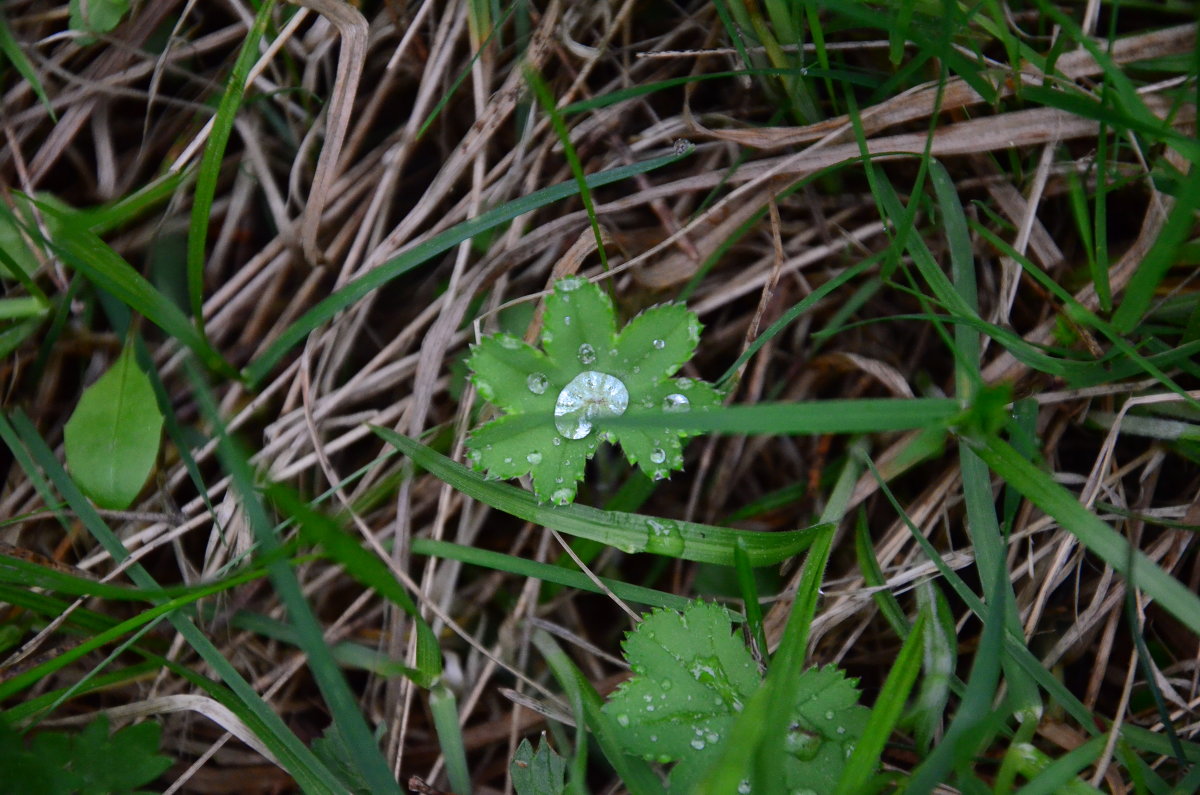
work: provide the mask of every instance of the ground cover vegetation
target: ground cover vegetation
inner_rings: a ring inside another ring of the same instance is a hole
[[[1200,367],[1196,10],[1191,2],[648,0],[359,0],[73,0],[0,4],[0,438],[0,780],[22,791],[549,793],[1190,792],[1200,790],[1200,557]]]

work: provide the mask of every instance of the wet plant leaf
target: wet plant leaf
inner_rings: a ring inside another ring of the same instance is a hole
[[[638,315],[618,335],[612,300],[597,286],[577,276],[559,280],[546,303],[540,351],[507,334],[491,335],[474,347],[467,362],[479,395],[507,413],[475,430],[467,442],[469,461],[475,469],[504,480],[531,474],[536,497],[562,506],[573,501],[586,464],[603,440],[621,444],[628,461],[656,480],[683,466],[681,438],[687,433],[649,425],[622,429],[602,428],[604,419],[629,413],[705,411],[720,403],[720,393],[707,383],[688,378],[671,378],[696,350],[701,326],[695,314],[679,303],[653,307]]]

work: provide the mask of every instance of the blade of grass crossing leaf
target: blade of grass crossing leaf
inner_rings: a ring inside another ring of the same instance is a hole
[[[236,117],[244,96],[248,75],[259,53],[259,45],[270,21],[276,0],[263,0],[241,46],[213,120],[213,125],[200,162],[193,199],[187,246],[187,276],[190,304],[194,322],[201,339],[207,340],[203,313],[206,246],[213,201],[226,149]]]
[[[588,680],[545,630],[536,630],[533,635],[533,643],[545,659],[555,677],[566,692],[577,715],[578,734],[575,753],[580,753],[579,745],[586,747],[584,727],[590,728],[607,760],[619,776],[624,787],[634,795],[662,795],[663,789],[656,775],[644,761],[625,753],[617,738],[619,727],[601,710],[602,699]],[[571,761],[573,766],[569,787],[579,786],[586,793],[586,785]]]
[[[878,768],[883,751],[902,713],[909,694],[920,671],[924,641],[923,628],[929,617],[927,613],[921,613],[912,627],[912,631],[904,642],[876,700],[863,736],[857,741],[836,788],[837,795],[853,795],[864,791],[873,771]]]
[[[467,763],[465,744],[459,721],[459,713],[457,700],[453,692],[443,685],[436,685],[430,692],[429,702],[434,721],[439,746],[446,765],[446,770],[452,791],[463,793],[471,793],[471,778]]]
[[[570,138],[570,133],[559,110],[553,93],[536,69],[528,66],[525,70],[525,77],[543,110],[546,114],[563,148],[564,153],[573,176],[579,188],[579,193],[595,237],[597,251],[604,270],[608,270],[607,255],[592,196],[580,158]]]
[[[738,585],[745,608],[747,627],[760,655],[766,656],[768,647],[763,624],[763,615],[759,599],[758,589],[750,563],[743,544],[739,539],[734,550],[734,559]]]
[[[548,187],[506,203],[449,229],[407,250],[340,288],[307,311],[266,348],[244,371],[245,380],[253,387],[259,385],[282,358],[311,332],[340,312],[383,285],[460,243],[522,215],[578,193],[579,186],[572,181]],[[690,154],[692,149],[663,156],[587,176],[586,183],[592,189],[671,164]]]
[[[463,493],[492,507],[536,524],[578,537],[593,539],[630,553],[650,551],[651,517],[600,510],[577,504],[557,506],[538,502],[532,494],[504,483],[491,481],[419,443],[388,429],[373,427],[375,433],[393,445],[424,469]],[[751,532],[681,521],[671,522],[670,530],[677,530],[683,541],[682,550],[665,556],[733,566],[733,548],[739,538],[744,541],[747,554],[753,565],[768,565],[779,562],[808,547],[818,528],[770,533]],[[664,521],[655,518],[660,530]]]
[[[1129,542],[1080,503],[1077,498],[1007,444],[995,436],[974,444],[975,451],[991,469],[1024,495],[1035,506],[1058,521],[1061,527],[1076,537],[1086,548],[1127,579],[1131,585],[1143,591],[1195,633],[1200,634],[1200,597],[1154,563],[1139,550],[1131,550]]]
[[[306,791],[335,793],[342,789],[337,779],[296,736],[191,620],[177,611],[172,611],[167,617],[173,626],[240,700],[240,710],[249,712],[263,733],[257,735],[286,769]],[[70,479],[26,416],[19,410],[11,415],[12,426],[0,416],[0,433],[9,444],[23,444],[39,467],[48,475],[77,518],[100,543],[114,560],[122,563],[129,555],[128,551]],[[160,587],[139,563],[127,567],[128,576],[141,588],[154,589]]]
[[[274,560],[267,564],[268,573],[296,631],[299,643],[307,655],[309,668],[328,705],[334,721],[346,741],[359,772],[371,786],[374,793],[400,792],[399,787],[375,740],[350,689],[325,640],[323,631],[305,597],[295,573],[287,561]],[[196,400],[202,414],[214,428],[217,440],[217,455],[224,469],[229,475],[255,539],[259,551],[269,555],[278,549],[279,541],[257,491],[254,473],[247,454],[227,432],[213,396],[195,368],[189,366],[189,374]]]

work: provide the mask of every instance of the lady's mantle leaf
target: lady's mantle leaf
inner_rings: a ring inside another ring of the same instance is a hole
[[[653,612],[626,638],[623,649],[635,674],[610,696],[603,708],[623,729],[621,740],[628,753],[662,763],[676,763],[670,775],[671,792],[689,792],[719,755],[737,714],[761,684],[761,674],[745,646],[733,632],[728,618],[720,606],[697,602],[680,614],[666,609]],[[858,704],[858,690],[837,667],[830,666],[804,672],[794,687],[796,701],[786,745],[788,753],[781,763],[786,779],[785,791],[833,792],[850,749],[865,729],[869,711]]]
[[[159,446],[163,421],[149,379],[137,366],[132,347],[128,347],[109,370],[85,391],[64,430],[66,457],[71,474],[81,489],[100,507],[120,510],[128,507],[138,495],[154,464]]]
[[[514,790],[519,795],[560,795],[565,789],[566,761],[547,745],[544,734],[535,753],[528,739],[523,740],[517,750],[510,767]]]
[[[689,378],[670,378],[694,353],[701,326],[694,313],[677,304],[654,307],[637,316],[618,336],[612,300],[594,284],[575,276],[560,280],[547,300],[541,339],[545,354],[504,333],[487,338],[474,347],[468,363],[480,395],[505,411],[507,415],[482,426],[467,439],[468,458],[475,468],[499,479],[531,475],[537,499],[561,505],[574,501],[577,483],[602,440],[621,444],[629,461],[657,480],[683,467],[681,432],[644,426],[620,430],[604,427],[604,419],[624,413],[705,410],[720,403],[720,396],[712,386]]]

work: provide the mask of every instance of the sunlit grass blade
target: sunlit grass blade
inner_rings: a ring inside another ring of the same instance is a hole
[[[460,243],[522,215],[578,193],[579,186],[573,181],[557,184],[504,204],[457,225],[407,250],[345,285],[312,307],[270,344],[244,371],[245,380],[253,387],[259,385],[281,359],[311,332],[337,314],[383,285]],[[588,176],[586,182],[590,189],[609,184],[668,165],[690,154],[690,150],[681,153],[672,153]]]
[[[417,442],[387,429],[374,427],[373,431],[429,472],[469,496],[513,516],[574,536],[596,540],[627,552],[649,552],[686,560],[733,565],[733,550],[740,538],[752,565],[759,566],[777,563],[807,548],[819,528],[773,533],[761,533],[596,509],[580,505],[553,506],[538,502],[532,494],[504,483],[489,480]],[[653,520],[660,528],[650,527]]]

